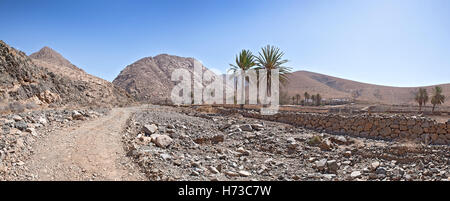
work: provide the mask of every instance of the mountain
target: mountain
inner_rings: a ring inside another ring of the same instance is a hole
[[[60,55],[48,51],[50,48],[45,48],[42,52],[34,54],[34,57],[42,59],[33,59],[29,57],[24,53],[11,47],[2,41],[0,41],[0,106],[3,110],[9,106],[11,109],[11,104],[44,106],[53,105],[85,106],[106,105],[113,105],[122,103],[131,100],[123,90],[117,89],[110,83],[104,86],[104,82],[98,79],[92,78],[93,76],[86,75],[87,79],[74,79],[73,76],[65,76],[63,72],[70,72],[65,70],[58,71],[65,68],[49,62],[52,62],[51,57]],[[64,60],[58,59],[55,63],[67,65]],[[73,72],[85,73],[82,71],[73,69]],[[97,80],[96,84],[85,80]],[[75,68],[68,64],[67,68]],[[42,58],[47,58],[46,62]]]
[[[82,93],[81,98],[89,104],[112,105],[121,105],[133,102],[133,99],[123,90],[117,87],[110,82],[87,73],[83,70],[74,65],[60,54],[54,50],[48,47],[45,47],[37,52],[32,54],[29,56],[36,65],[46,69],[50,72],[65,78],[69,79],[77,84],[80,89],[82,89]]]
[[[174,82],[171,81],[172,72],[176,69],[185,69],[192,73],[194,70],[194,63],[195,59],[164,54],[161,54],[154,57],[145,57],[128,66],[113,80],[113,84],[120,87],[140,101],[156,103],[170,100],[170,93],[174,86]],[[203,72],[207,71],[211,72],[206,67],[202,66]]]
[[[336,98],[354,99],[358,101],[372,103],[395,104],[416,104],[414,101],[414,93],[421,87],[398,87],[384,86],[364,83],[335,77],[317,73],[305,71],[297,71],[288,75],[290,82],[281,90],[286,91],[289,97],[299,94],[303,97],[304,92],[308,92],[310,94],[315,94],[319,93],[322,97],[327,99]],[[450,98],[450,84],[442,84],[443,94],[448,98]],[[421,88],[426,88],[431,98],[433,86],[424,86]],[[445,105],[450,105],[450,101],[446,101]]]

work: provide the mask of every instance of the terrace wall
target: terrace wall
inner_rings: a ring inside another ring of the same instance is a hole
[[[301,126],[311,129],[323,131],[330,133],[356,136],[361,137],[390,140],[399,139],[409,139],[419,141],[428,144],[450,145],[450,120],[446,123],[439,123],[429,118],[418,116],[411,116],[400,114],[356,114],[352,115],[332,114],[282,112],[274,115],[261,115],[258,111],[250,110],[226,109],[223,108],[218,110],[224,114],[239,113],[245,117],[254,118],[285,123],[297,126]]]

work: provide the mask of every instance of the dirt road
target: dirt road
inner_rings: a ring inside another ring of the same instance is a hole
[[[128,117],[137,108],[114,108],[108,115],[89,121],[84,122],[76,126],[61,129],[49,134],[45,140],[38,142],[35,146],[35,153],[31,158],[31,160],[26,162],[27,168],[33,176],[35,180],[82,180],[86,181],[93,180],[144,180],[145,178],[139,171],[137,167],[127,158],[121,140],[121,133]]]

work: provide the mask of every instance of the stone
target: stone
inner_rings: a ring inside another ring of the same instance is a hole
[[[150,124],[152,125],[144,125],[142,129],[143,132],[148,135],[154,134],[158,129],[158,127],[154,124]]]
[[[242,170],[238,172],[239,175],[245,177],[251,176],[251,173],[247,171],[243,170]]]
[[[325,179],[330,180],[336,177],[336,175],[334,174],[324,174],[322,175]]]
[[[22,121],[23,119],[21,116],[17,115],[13,115],[12,118],[14,121]]]
[[[160,154],[160,157],[165,160],[171,159],[172,158],[171,155],[163,153],[164,154]]]
[[[335,138],[335,142],[339,144],[346,144],[347,143],[347,139],[343,136],[339,136]]]
[[[264,128],[265,127],[261,124],[252,124],[251,126],[254,130],[259,131],[263,130]]]
[[[320,160],[315,162],[315,167],[319,170],[324,170],[326,168],[327,160],[328,159],[322,159]]]
[[[230,177],[236,177],[240,175],[241,174],[232,171],[228,171],[224,173],[226,174],[225,175],[229,176]]]
[[[75,120],[84,120],[84,116],[79,112],[75,110],[73,111],[72,112],[72,118]]]
[[[247,156],[251,154],[251,152],[247,150],[246,151],[243,147],[239,147],[236,151],[240,153],[242,154],[240,155],[244,155]]]
[[[377,173],[375,174],[382,175],[386,175],[387,172],[385,168],[381,167],[378,167],[375,172]]]
[[[150,135],[151,142],[156,143],[156,138],[162,135],[160,134],[154,134]]]
[[[337,160],[330,160],[326,162],[328,163],[327,164],[328,170],[329,172],[336,173],[339,168],[339,166],[336,161]]]
[[[343,157],[351,157],[352,156],[352,152],[350,151],[345,151],[343,155],[345,156]]]
[[[23,131],[28,128],[28,126],[26,122],[22,120],[22,121],[15,122],[14,126],[16,126],[14,127],[20,130]]]
[[[216,170],[218,169],[212,166],[211,165],[208,169],[211,173],[216,174],[220,173],[218,172],[220,171]]]
[[[37,121],[39,123],[43,125],[47,125],[48,122],[47,119],[46,119],[43,117],[39,117]]]
[[[332,149],[332,144],[330,140],[328,139],[326,139],[322,141],[319,146],[322,150],[328,151]]]
[[[155,143],[158,147],[165,148],[168,146],[172,143],[173,139],[166,135],[161,135],[157,137],[156,136]]]
[[[361,176],[361,172],[359,171],[353,171],[350,176],[353,178],[357,178]]]
[[[372,170],[376,170],[380,165],[380,162],[376,161],[375,161],[371,163],[371,168]]]
[[[24,131],[28,132],[34,136],[38,135],[37,134],[34,128],[28,128]]]
[[[249,132],[253,131],[253,130],[252,126],[248,124],[244,124],[243,126],[242,124],[239,128],[243,131],[247,131]]]

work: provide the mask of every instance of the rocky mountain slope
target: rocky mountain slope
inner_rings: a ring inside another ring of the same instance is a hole
[[[194,58],[187,58],[165,54],[161,54],[154,57],[149,57],[143,58],[128,66],[114,79],[113,84],[114,84],[124,89],[138,100],[142,101],[155,103],[170,100],[170,94],[175,83],[171,81],[171,76],[173,71],[178,68],[185,69],[192,73],[194,69]],[[209,71],[206,67],[202,66],[204,71]]]
[[[0,40],[0,108],[3,111],[13,110],[12,105],[23,105],[46,106],[51,104],[58,105],[69,105],[73,106],[78,105],[88,106],[106,104],[118,104],[131,100],[124,91],[114,88],[111,84],[105,87],[101,81],[94,83],[64,75],[61,71],[66,72],[57,68],[58,65],[44,61],[38,62],[39,59],[33,60],[24,53],[13,48]],[[50,62],[52,57],[43,57],[46,55],[38,53],[33,56],[39,58],[47,58]],[[73,70],[80,73],[85,73],[80,70]],[[64,60],[56,60],[59,62],[64,62]],[[44,52],[48,50],[48,48],[44,48]],[[41,65],[44,62],[49,65]],[[52,66],[51,69],[46,67]]]
[[[61,76],[66,77],[81,84],[83,89],[84,94],[88,102],[93,103],[91,104],[97,103],[104,104],[121,105],[133,102],[133,98],[128,95],[125,91],[117,87],[110,82],[87,73],[70,62],[57,52],[52,49],[48,47],[44,47],[39,51],[30,55],[30,57],[36,65],[40,66],[45,68],[51,72]]]
[[[396,87],[376,85],[358,82],[339,78],[317,73],[305,71],[298,71],[290,74],[289,76],[290,82],[283,90],[287,91],[289,96],[294,96],[295,94],[299,94],[303,97],[304,92],[308,92],[310,94],[320,93],[324,98],[342,98],[355,99],[361,101],[373,103],[396,104],[415,104],[414,99],[414,94],[418,89],[420,87]],[[450,97],[450,84],[442,84],[441,86],[446,97]],[[433,86],[425,86],[431,98]],[[450,101],[446,101],[445,105],[450,105]]]

